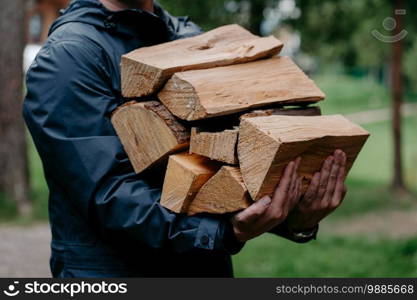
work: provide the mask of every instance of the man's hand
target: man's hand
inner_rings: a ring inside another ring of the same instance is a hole
[[[297,158],[296,160],[289,163],[286,168],[274,193],[273,197],[266,196],[256,202],[246,209],[238,213],[232,218],[232,222],[235,235],[240,242],[244,242],[262,234],[270,230],[284,221],[298,202],[300,197],[301,185],[301,178],[296,174],[301,160],[301,158]]]
[[[325,161],[320,172],[315,173],[307,190],[304,196],[296,207],[289,215],[285,223],[287,227],[294,231],[305,231],[314,228],[324,218],[336,209],[342,202],[347,191],[344,181],[346,174],[346,154],[340,150],[336,150],[333,156],[329,156]]]

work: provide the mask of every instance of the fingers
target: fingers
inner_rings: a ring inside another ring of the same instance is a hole
[[[301,157],[298,157],[295,161],[295,166],[292,174],[291,185],[291,191],[292,193],[295,189],[298,177],[298,169],[301,161]]]
[[[346,194],[347,190],[346,186],[345,186],[344,182],[346,175],[346,159],[345,157],[344,163],[339,170],[337,181],[334,194],[333,193],[332,200],[331,200],[334,206],[338,206],[343,200]]]
[[[320,172],[316,172],[313,176],[311,180],[310,184],[304,196],[303,201],[303,202],[308,203],[313,202],[314,198],[315,199],[318,192],[319,185],[320,181]]]
[[[331,169],[326,190],[326,191],[322,200],[329,205],[332,200],[335,192],[335,191],[339,176],[340,171],[339,173],[341,167],[344,167],[346,161],[344,152],[340,150],[336,150],[334,156],[334,162]]]
[[[298,178],[297,171],[301,161],[299,156],[295,161],[291,161],[287,166],[282,177],[281,178],[277,188],[274,193],[271,207],[268,212],[271,219],[275,219],[277,215],[286,215],[290,209],[294,206],[294,196],[296,192],[297,176]]]
[[[271,202],[271,198],[268,196],[266,196],[254,203],[244,210],[235,215],[232,219],[232,223],[235,224],[240,227],[245,225],[243,224],[248,224],[253,223],[257,219],[266,211],[269,206]]]
[[[325,161],[322,167],[320,174],[320,178],[318,191],[317,196],[319,199],[323,199],[327,187],[328,181],[333,164],[334,160],[334,156],[329,156]]]
[[[268,196],[266,196],[261,199],[250,206],[246,209],[235,215],[231,220],[233,226],[234,232],[236,236],[239,241],[244,242],[262,234],[264,232],[261,228],[256,221],[262,217],[269,206],[271,202],[271,198]]]
[[[290,189],[291,185],[291,181],[295,166],[295,162],[291,161],[287,166],[284,171],[283,176],[282,176],[278,185],[274,193],[272,201],[275,202],[279,199],[284,198],[285,198],[286,192],[287,194]]]
[[[291,207],[290,207],[289,211],[291,211],[300,200],[301,196],[302,185],[303,177],[301,176],[299,176],[296,181],[296,185],[294,195],[294,200]]]
[[[261,230],[266,231],[277,225],[283,221],[287,216],[290,210],[294,207],[298,200],[297,196],[299,187],[300,186],[297,171],[301,161],[300,157],[294,161],[290,162],[286,168],[278,186],[275,192],[270,206],[265,214],[264,218],[258,222],[254,225]]]

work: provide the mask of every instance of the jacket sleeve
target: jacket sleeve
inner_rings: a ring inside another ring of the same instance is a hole
[[[104,63],[106,59],[100,47],[78,41],[61,41],[46,45],[38,55],[28,74],[27,83],[27,96],[24,103],[24,117],[42,160],[47,181],[52,181],[60,186],[81,215],[100,230],[104,238],[136,243],[152,248],[178,252],[211,251],[234,254],[242,247],[235,239],[228,221],[219,216],[210,215],[190,217],[184,215],[171,213],[160,205],[160,189],[152,187],[148,182],[148,178],[143,178],[135,174],[110,123],[110,114],[118,105],[117,92],[113,91],[109,69]]]

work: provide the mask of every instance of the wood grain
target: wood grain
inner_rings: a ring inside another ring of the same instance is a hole
[[[194,127],[191,132],[190,147],[189,152],[198,154],[209,158],[215,160],[229,164],[233,165],[238,163],[235,148],[236,150],[239,128],[227,129],[223,131],[217,132],[201,131],[201,129]]]
[[[190,121],[231,114],[249,109],[276,104],[286,105],[316,102],[324,99],[325,95],[288,57],[276,57],[247,63],[209,69],[188,71],[174,74],[157,96],[173,114],[181,119]]]
[[[238,25],[226,25],[192,38],[182,39],[150,47],[143,47],[133,51],[123,56],[121,60],[121,70],[122,92],[125,98],[136,97],[149,95],[154,93],[176,72],[188,70],[203,69],[251,61],[261,58],[270,57],[279,53],[283,45],[282,42],[271,36],[262,38],[254,35]]]
[[[368,132],[340,115],[324,116],[277,116],[273,115],[243,119],[240,128],[238,146],[238,154],[242,175],[252,199],[257,200],[266,195],[271,195],[282,174],[283,170],[288,163],[298,157],[303,157],[299,169],[300,175],[304,177],[303,184],[304,193],[314,173],[319,171],[325,158],[330,155],[337,149],[343,150],[347,155],[347,170],[348,172],[364,144],[369,136]]]
[[[190,205],[187,211],[190,216],[199,213],[208,213],[219,214],[235,212],[246,208],[252,203],[247,189],[243,181],[239,168],[230,166],[223,166],[220,170],[203,185]]]
[[[186,148],[189,144],[190,130],[176,120],[168,110],[160,103],[156,101],[149,101],[145,102],[130,102],[118,108],[113,114],[111,120],[118,136],[133,166],[136,173],[139,173],[168,157],[168,155]]]
[[[317,116],[321,115],[321,111],[320,107],[316,106],[312,106],[310,107],[306,107],[284,108],[280,108],[264,109],[254,110],[244,114],[240,116],[240,121],[244,118],[275,115],[294,116]]]
[[[199,190],[217,171],[220,167],[220,165],[204,157],[198,155],[185,153],[181,153],[179,154],[171,155],[169,159],[161,197],[161,204],[165,207],[177,213],[186,213],[189,205]]]

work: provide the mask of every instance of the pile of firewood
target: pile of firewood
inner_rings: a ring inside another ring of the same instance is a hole
[[[121,66],[123,97],[135,99],[118,108],[113,114],[112,123],[137,174],[157,165],[167,164],[161,200],[162,205],[175,212],[193,214],[202,212],[223,213],[244,209],[252,202],[272,193],[286,165],[298,156],[303,158],[299,171],[303,178],[304,192],[313,174],[320,169],[322,162],[337,149],[342,149],[347,155],[347,165],[348,171],[369,135],[365,130],[339,115],[322,116],[319,107],[310,105],[324,99],[325,95],[297,66],[290,58],[278,56],[283,44],[274,37],[257,37],[237,25],[228,25],[195,37],[138,49],[123,56]]]

